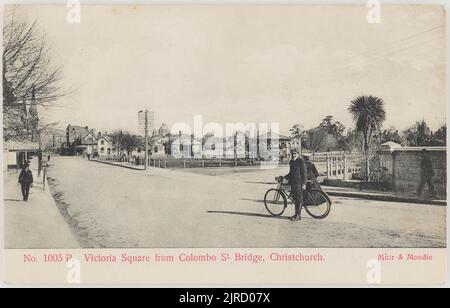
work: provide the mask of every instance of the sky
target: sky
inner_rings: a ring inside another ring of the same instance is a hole
[[[384,99],[387,115],[384,127],[394,127],[401,130],[424,118],[434,130],[446,123],[447,106],[446,55],[446,11],[440,6],[381,6],[381,24],[371,24],[367,22],[368,9],[364,6],[107,6],[81,5],[81,24],[70,24],[65,20],[68,9],[64,6],[36,6],[20,7],[20,14],[29,21],[37,19],[39,28],[46,32],[54,65],[62,65],[64,73],[63,85],[75,90],[55,107],[41,113],[46,121],[60,121],[60,127],[72,124],[92,127],[106,132],[120,128],[134,132],[138,129],[137,112],[145,108],[155,111],[156,126],[163,122],[170,126],[178,122],[185,122],[191,125],[195,114],[202,115],[204,123],[269,122],[279,123],[281,133],[287,133],[294,124],[301,124],[306,128],[316,127],[325,116],[331,115],[348,128],[354,127],[348,108],[351,100],[360,95],[374,95]]]

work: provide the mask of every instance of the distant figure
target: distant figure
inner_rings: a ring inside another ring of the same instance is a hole
[[[421,153],[421,177],[419,185],[417,192],[417,195],[420,196],[422,195],[423,189],[426,183],[428,186],[429,191],[432,197],[435,198],[436,194],[432,178],[434,175],[434,173],[431,160],[428,151],[424,148]]]
[[[49,154],[47,157],[47,162],[51,162],[50,161],[51,156]]]
[[[303,154],[304,158],[307,172],[307,180],[312,182],[312,187],[307,187],[308,189],[313,188],[313,189],[322,190],[322,189],[317,179],[319,175],[319,173],[314,163],[310,160],[310,155],[312,154],[305,153]]]
[[[33,176],[28,164],[25,164],[19,176],[18,182],[21,186],[21,189],[24,201],[27,201],[28,199],[30,187],[32,185],[33,181]]]

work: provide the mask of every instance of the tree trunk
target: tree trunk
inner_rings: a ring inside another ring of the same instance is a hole
[[[370,181],[370,177],[369,160],[369,151],[368,138],[367,134],[369,133],[366,131],[364,133],[364,143],[365,161],[366,177],[366,181],[368,182]]]

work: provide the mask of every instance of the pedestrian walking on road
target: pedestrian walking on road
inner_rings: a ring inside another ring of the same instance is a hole
[[[18,182],[21,186],[21,189],[24,201],[27,201],[28,199],[30,187],[32,186],[33,180],[33,176],[28,164],[25,164],[19,176]]]
[[[418,196],[421,196],[425,185],[426,183],[428,186],[428,188],[432,198],[436,198],[436,194],[432,178],[434,175],[434,173],[431,160],[428,151],[425,149],[423,149],[421,155],[421,177],[418,188],[417,193]]]
[[[290,162],[290,169],[289,174],[284,177],[288,179],[289,183],[290,183],[295,205],[295,214],[290,218],[292,221],[296,221],[301,220],[301,213],[303,202],[303,188],[305,185],[307,176],[306,171],[306,167],[305,162],[298,152],[293,150],[292,153],[292,159]]]

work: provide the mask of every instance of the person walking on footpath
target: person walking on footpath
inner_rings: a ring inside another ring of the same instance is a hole
[[[19,176],[19,178],[18,182],[21,186],[22,195],[23,197],[23,201],[27,201],[28,199],[29,194],[30,186],[32,186],[33,180],[33,176],[28,164],[25,164]]]
[[[434,173],[431,160],[428,151],[424,148],[421,153],[421,176],[419,186],[417,191],[417,195],[421,197],[425,184],[425,182],[428,186],[429,191],[433,199],[437,198],[436,197],[436,194],[432,178],[434,175]]]

